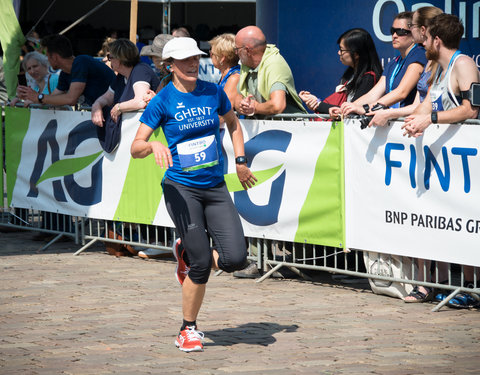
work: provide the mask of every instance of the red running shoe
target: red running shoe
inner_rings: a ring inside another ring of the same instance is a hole
[[[182,285],[190,269],[186,264],[183,258],[185,250],[183,246],[180,237],[175,242],[172,250],[177,262],[175,273],[176,278],[180,285]]]
[[[203,340],[204,336],[203,332],[197,331],[195,326],[188,326],[180,332],[175,341],[176,347],[185,352],[203,351]]]

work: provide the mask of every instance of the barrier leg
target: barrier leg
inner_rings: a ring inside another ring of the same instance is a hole
[[[449,295],[441,302],[434,308],[430,311],[434,312],[437,312],[453,298],[461,291],[461,288],[458,288],[455,290]]]
[[[78,255],[92,245],[99,240],[97,239],[92,239],[92,240],[82,247],[76,252],[72,255]]]
[[[291,270],[291,271],[295,273],[302,278],[307,281],[311,281],[312,279],[311,277],[307,275],[302,272],[296,267],[291,266],[287,266],[287,268]]]
[[[49,247],[60,239],[63,235],[63,233],[61,233],[56,236],[50,241],[48,243],[38,250],[39,252],[44,251]]]
[[[263,241],[259,241],[259,239],[256,239],[257,247],[257,256],[256,254],[257,260],[256,258],[257,265],[261,265],[268,257],[267,250],[268,252],[268,247],[266,243],[265,237],[263,237]],[[263,263],[264,270],[266,265],[264,264]],[[260,245],[261,242],[261,247]]]
[[[75,233],[74,240],[75,244],[78,245],[80,240],[79,231],[79,226],[78,217],[75,218],[74,227],[74,235]]]
[[[255,282],[259,283],[263,281],[279,269],[284,265],[284,263],[280,263],[278,264],[267,272]]]

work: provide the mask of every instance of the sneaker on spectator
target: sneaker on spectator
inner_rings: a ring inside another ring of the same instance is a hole
[[[150,259],[160,257],[166,254],[170,254],[170,252],[169,251],[153,248],[149,248],[141,250],[140,250],[137,255],[142,258],[146,259]]]
[[[257,262],[253,261],[248,265],[248,266],[241,270],[240,270],[233,272],[233,276],[237,278],[252,278],[250,279],[258,278],[261,276],[260,272],[257,266]]]
[[[261,277],[264,274],[258,268],[256,261],[252,261],[248,266],[241,270],[235,271],[233,274],[234,277],[239,278],[249,278],[253,279]],[[296,278],[299,276],[287,268],[283,267],[278,271],[273,272],[269,277],[282,279],[289,278]],[[272,267],[269,265],[267,265],[267,270],[270,270]]]
[[[204,333],[196,330],[196,326],[188,326],[180,332],[175,341],[176,347],[185,352],[203,351],[203,343]]]
[[[184,259],[185,250],[180,238],[178,238],[175,242],[172,250],[174,255],[177,262],[175,273],[176,278],[180,285],[182,285],[185,279],[188,274],[190,268],[187,265]]]

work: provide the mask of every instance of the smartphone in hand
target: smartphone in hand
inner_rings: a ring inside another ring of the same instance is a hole
[[[27,86],[27,84],[26,75],[24,74],[19,74],[17,75],[18,81],[18,85]]]

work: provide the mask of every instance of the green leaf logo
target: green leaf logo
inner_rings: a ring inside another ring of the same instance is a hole
[[[257,181],[255,186],[259,185],[265,182],[272,177],[282,168],[283,164],[266,170],[253,172],[258,181]],[[228,191],[231,192],[243,191],[244,190],[240,182],[236,173],[225,174],[224,176]]]
[[[75,158],[60,160],[54,163],[43,173],[39,179],[36,184],[37,185],[44,181],[48,179],[70,175],[75,173],[87,167],[100,156],[103,152],[103,150],[95,154],[83,157]]]

